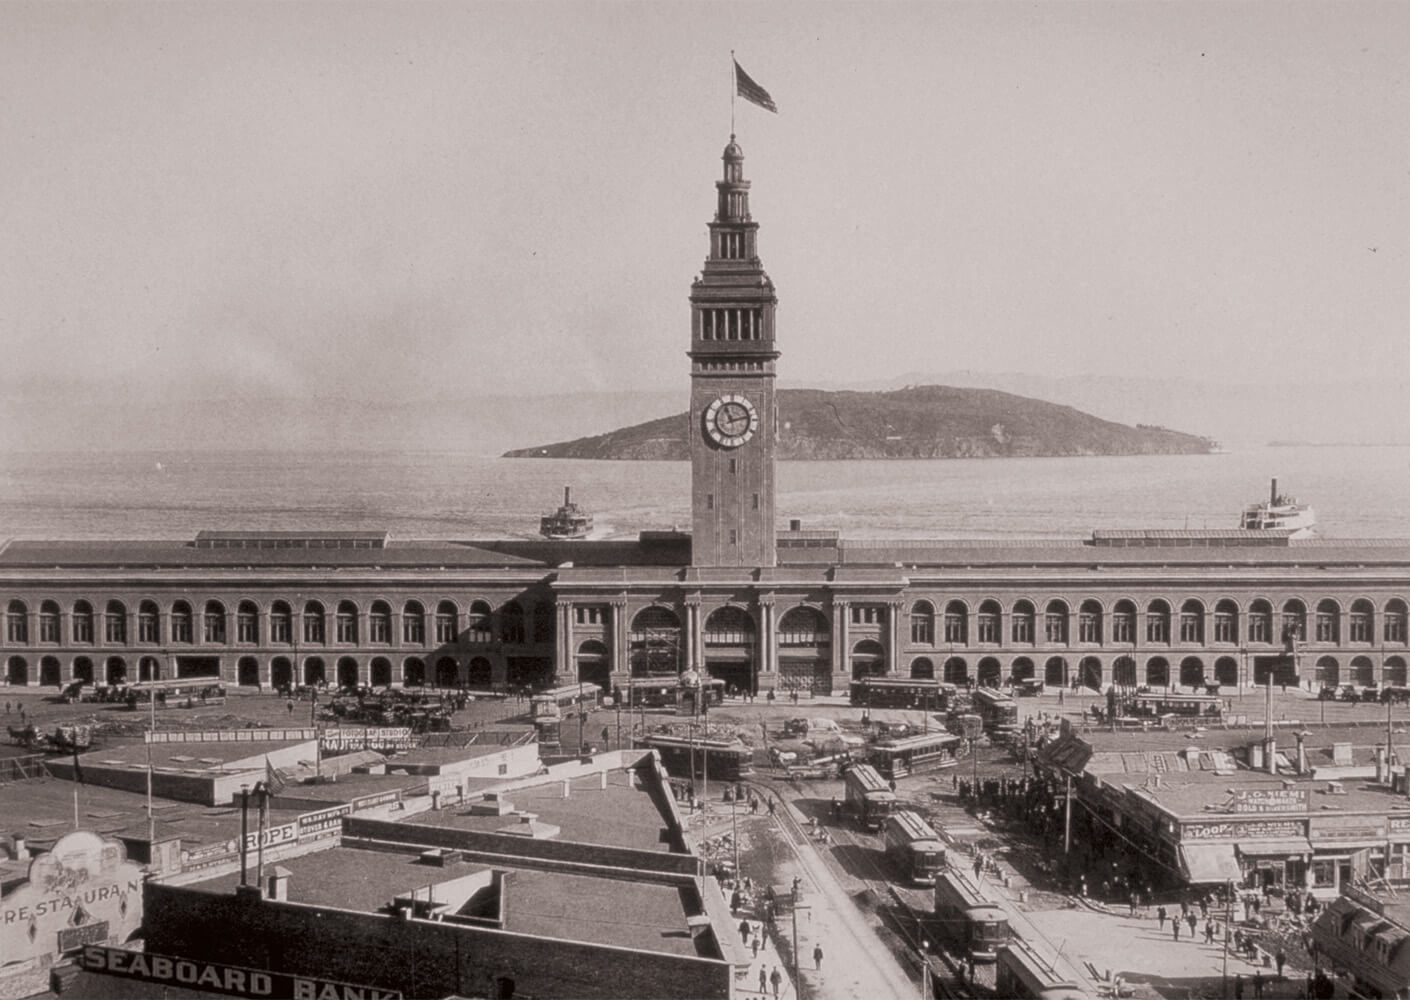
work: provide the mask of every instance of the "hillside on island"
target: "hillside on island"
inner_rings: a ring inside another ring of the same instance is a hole
[[[787,389],[778,391],[779,429],[777,456],[780,460],[912,459],[1161,454],[1204,454],[1215,445],[1210,439],[1147,425],[1132,427],[1095,417],[1072,408],[998,391],[930,385],[878,392]],[[589,437],[505,452],[504,458],[537,457],[618,460],[688,460],[689,414],[683,413]]]

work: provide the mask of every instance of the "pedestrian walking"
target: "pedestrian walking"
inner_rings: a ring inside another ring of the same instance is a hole
[[[815,963],[815,970],[820,970],[823,957],[823,950],[821,944],[817,943],[813,951],[813,955]]]
[[[743,943],[747,945],[749,941],[750,927],[748,920],[742,920],[738,928],[742,938]]]
[[[1178,943],[1180,936],[1180,932],[1181,922],[1177,919],[1172,921],[1173,940]]]
[[[1235,1000],[1243,1000],[1244,988],[1244,982],[1241,974],[1236,974],[1234,985],[1234,994]]]
[[[782,980],[782,976],[778,968],[774,967],[769,977],[775,999],[779,996]]]
[[[732,893],[730,899],[730,907],[732,913],[737,912],[742,902],[742,894],[737,887]]]
[[[294,702],[292,698],[290,698],[287,703],[287,708],[288,714],[292,715],[294,708]]]
[[[1275,960],[1278,974],[1281,978],[1283,974],[1286,961],[1286,955],[1281,946],[1276,953]]]
[[[1160,930],[1162,930],[1168,914],[1165,905],[1160,905],[1157,910],[1157,916]]]
[[[1198,922],[1198,917],[1192,912],[1188,915],[1187,920],[1190,929],[1190,933],[1192,940],[1195,936]]]
[[[757,959],[760,947],[762,933],[756,933],[752,942],[753,956]]]
[[[759,993],[767,995],[768,978],[765,968],[761,966],[759,973]],[[1241,992],[1240,994],[1240,1000],[1241,1000]]]
[[[1207,921],[1205,927],[1205,939],[1207,944],[1212,944],[1215,936],[1215,930],[1213,921]]]
[[[1134,891],[1129,894],[1129,903],[1128,916],[1133,917],[1136,915],[1136,910],[1138,902],[1138,894]]]
[[[1260,970],[1254,974],[1253,980],[1254,1000],[1260,1000],[1263,996],[1263,978]]]

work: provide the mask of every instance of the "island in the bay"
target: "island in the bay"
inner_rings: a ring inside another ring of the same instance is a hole
[[[778,459],[792,460],[922,459],[1166,454],[1208,454],[1218,447],[1212,439],[1150,425],[1129,426],[1096,417],[1073,408],[994,390],[928,385],[878,392],[795,389],[778,391]],[[596,435],[557,443],[510,450],[503,457],[623,460],[688,460],[689,414],[682,413]]]

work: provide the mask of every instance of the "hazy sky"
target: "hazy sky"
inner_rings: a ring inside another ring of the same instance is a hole
[[[685,389],[689,286],[703,260],[722,148],[730,136],[730,50],[780,105],[776,116],[741,102],[735,112],[764,264],[778,286],[782,375],[793,385],[952,370],[1305,381],[1400,374],[1410,298],[1410,3],[702,3],[26,4],[0,3],[0,326],[6,391],[98,394],[115,401],[233,390],[247,398],[315,396],[348,402],[588,387]]]

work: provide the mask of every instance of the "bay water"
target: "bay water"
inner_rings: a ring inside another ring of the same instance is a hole
[[[198,530],[387,530],[395,539],[535,537],[539,516],[558,507],[565,484],[596,519],[595,537],[633,537],[639,529],[689,527],[689,463],[500,458],[437,452],[173,452],[33,453],[0,455],[0,538],[190,538]],[[1281,490],[1315,507],[1323,538],[1410,538],[1410,447],[1297,447],[1250,448],[1220,455],[910,461],[782,462],[777,467],[777,511],[780,524],[797,517],[806,528],[837,528],[846,538],[1076,538],[1099,529],[1236,527],[1242,506],[1267,498],[1270,478],[1278,476]]]

